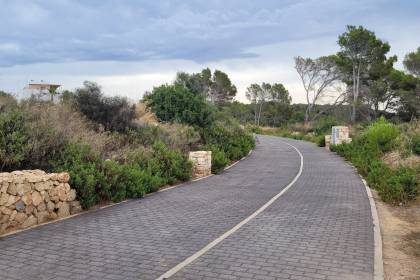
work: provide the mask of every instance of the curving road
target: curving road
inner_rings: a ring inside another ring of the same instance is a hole
[[[88,213],[6,237],[0,238],[0,279],[166,279],[373,279],[374,245],[373,226],[369,201],[363,183],[353,169],[337,156],[309,143],[259,135],[260,143],[250,156],[222,174],[151,195],[145,198],[131,201]]]

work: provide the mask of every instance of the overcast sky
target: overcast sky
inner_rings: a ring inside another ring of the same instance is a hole
[[[100,83],[107,95],[122,95],[134,100],[141,98],[142,94],[156,85],[172,82],[176,71],[196,72],[205,67],[226,71],[238,88],[237,100],[244,101],[245,88],[253,82],[282,82],[289,90],[294,102],[303,102],[303,91],[293,66],[293,57],[298,55],[313,57],[330,54],[338,51],[337,36],[345,31],[346,25],[362,25],[375,32],[378,37],[390,43],[391,47],[390,55],[397,54],[399,61],[397,67],[401,67],[401,60],[407,52],[415,50],[420,44],[420,0],[303,0],[299,1],[285,0],[219,0],[195,1],[161,0],[157,1],[91,0],[44,0],[36,1],[0,0],[0,89],[21,94],[24,87],[30,80],[42,80],[62,84],[64,89],[73,89],[80,86],[85,79]]]

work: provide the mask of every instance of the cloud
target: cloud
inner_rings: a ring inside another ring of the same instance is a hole
[[[76,1],[63,0],[23,1],[14,1],[0,0],[1,7],[0,16],[5,21],[0,27],[0,37],[16,43],[21,46],[20,51],[14,55],[0,53],[0,66],[46,62],[81,61],[123,61],[157,59],[185,59],[201,62],[230,58],[253,57],[254,53],[245,52],[247,48],[334,33],[343,28],[343,21],[350,22],[356,16],[360,17],[377,9],[379,5],[388,1],[334,1],[330,0],[322,1],[311,0],[307,1],[276,0],[262,1],[175,1],[171,0],[157,1]]]
[[[293,55],[316,56],[329,54],[337,51],[337,36],[344,31],[347,24],[362,25],[376,32],[377,36],[390,42],[392,54],[396,53],[400,57],[419,46],[420,40],[416,35],[420,29],[420,20],[418,16],[420,1],[364,0],[343,1],[339,0],[211,0],[207,1],[195,0],[128,1],[96,0],[18,0],[12,1],[0,0],[0,16],[3,22],[0,26],[0,85],[3,89],[19,92],[30,78],[61,83],[67,88],[77,87],[85,80],[91,79],[101,83],[107,93],[126,95],[137,100],[145,90],[150,90],[152,86],[171,81],[177,71],[198,71],[203,67],[208,66],[226,71],[237,85],[240,93],[239,99],[244,100],[245,87],[253,82],[272,81],[285,83],[296,102],[302,101],[302,92],[293,67]]]

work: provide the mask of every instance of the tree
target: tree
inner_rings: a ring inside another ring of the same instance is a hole
[[[202,96],[194,94],[184,86],[178,84],[176,85],[164,85],[154,88],[152,92],[145,95],[143,99],[148,108],[152,110],[160,120],[168,122],[176,122],[183,123],[199,127],[208,127],[212,122],[213,115],[210,105],[206,102]]]
[[[219,70],[215,70],[212,75],[210,68],[205,68],[199,73],[195,73],[191,74],[184,72],[178,72],[176,78],[174,82],[175,85],[181,85],[187,88],[191,93],[195,94],[200,95],[209,100],[212,104],[221,105],[232,101],[235,96],[237,92],[236,88],[232,83],[227,74]]]
[[[403,63],[405,67],[411,74],[416,76],[420,78],[420,47],[418,47],[417,51],[409,53],[405,56]]]
[[[227,74],[219,70],[215,70],[212,77],[211,88],[210,86],[209,97],[210,101],[214,104],[221,104],[232,101],[235,96],[237,92],[235,85],[233,85]]]
[[[175,79],[174,84],[177,85],[181,85],[185,87],[195,94],[200,95],[207,99],[210,89],[212,83],[211,79],[212,75],[209,68],[205,68],[199,73],[195,73],[191,74],[184,72],[178,72]]]
[[[77,89],[74,96],[75,105],[77,110],[84,114],[87,118],[104,126],[105,130],[123,132],[132,127],[133,125],[132,121],[136,117],[135,106],[129,104],[126,98],[118,97],[105,97],[102,92],[100,86],[93,82],[85,81],[84,83],[84,87]]]
[[[247,88],[246,95],[247,99],[253,104],[255,105],[254,112],[254,121],[255,125],[259,126],[262,113],[265,102],[270,101],[287,105],[290,105],[291,99],[288,92],[285,88],[281,83],[276,83],[272,85],[268,83],[262,83],[261,85],[257,84],[252,84]]]
[[[321,99],[325,97],[329,90],[333,88],[340,79],[341,75],[336,63],[336,57],[334,56],[321,57],[316,59],[299,57],[295,57],[295,68],[301,79],[306,95],[306,100],[307,104],[306,108],[304,121],[306,123],[315,118],[318,115],[312,116],[312,112],[314,107]],[[334,103],[338,103],[343,94],[341,94],[335,99]]]
[[[356,122],[356,109],[359,99],[361,85],[360,81],[363,74],[370,68],[372,64],[379,63],[386,60],[386,53],[388,53],[390,49],[389,44],[378,39],[374,33],[366,29],[361,26],[357,27],[353,26],[347,26],[347,31],[340,35],[339,38],[338,43],[341,49],[341,51],[337,54],[341,61],[341,66],[345,69],[351,69],[351,86],[353,95],[352,106],[351,121]]]

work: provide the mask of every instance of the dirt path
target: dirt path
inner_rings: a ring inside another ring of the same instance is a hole
[[[383,242],[383,253],[385,276],[385,280],[420,280],[420,201],[416,201],[404,206],[391,206],[382,202],[375,191],[374,195],[379,217]]]

